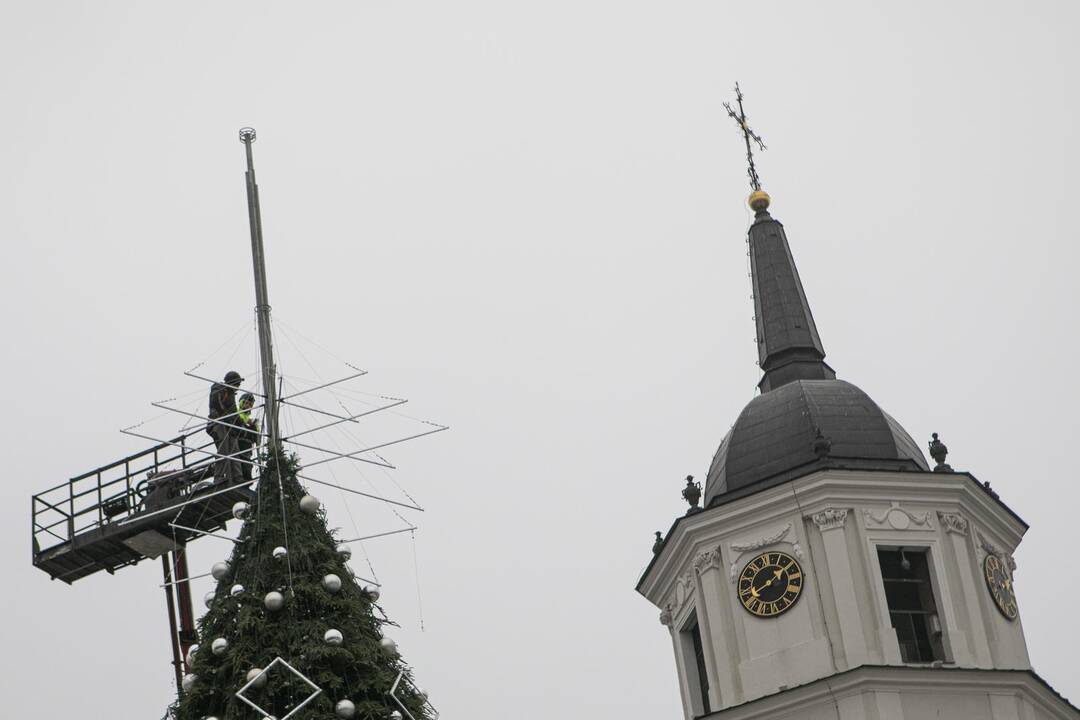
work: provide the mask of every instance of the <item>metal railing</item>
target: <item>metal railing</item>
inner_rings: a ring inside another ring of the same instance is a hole
[[[32,497],[32,536],[35,555],[50,548],[69,542],[80,533],[128,518],[140,512],[150,476],[167,477],[171,473],[178,473],[211,465],[215,461],[205,450],[214,444],[212,440],[200,445],[194,444],[193,437],[205,431],[197,430],[82,474]]]

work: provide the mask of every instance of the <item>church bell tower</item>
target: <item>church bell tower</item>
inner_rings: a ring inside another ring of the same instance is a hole
[[[654,556],[636,589],[660,610],[660,619],[671,637],[685,718],[743,719],[916,720],[927,718],[1018,720],[1080,718],[1080,713],[1031,670],[1013,584],[1013,553],[1028,527],[995,492],[968,472],[956,472],[945,462],[947,450],[935,434],[929,446],[933,468],[904,428],[858,387],[839,378],[829,365],[782,225],[769,214],[770,199],[758,183],[749,141],[763,142],[747,128],[740,95],[737,119],[746,138],[755,216],[748,233],[761,381],[760,392],[743,410],[715,452],[703,489],[688,477],[684,495],[691,507],[654,546]]]

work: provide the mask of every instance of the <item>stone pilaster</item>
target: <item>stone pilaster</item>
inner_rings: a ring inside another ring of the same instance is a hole
[[[699,623],[703,617],[708,621],[703,624],[703,642],[716,651],[712,654],[709,680],[711,689],[715,688],[713,710],[728,707],[742,701],[742,694],[732,640],[734,630],[725,619],[730,615],[723,601],[730,589],[724,581],[722,569],[723,564],[719,548],[704,552],[695,559],[694,567],[698,574]],[[704,631],[707,626],[708,635]]]
[[[980,591],[979,578],[975,574],[975,569],[969,559],[971,555],[971,544],[969,540],[969,521],[959,513],[939,512],[938,516],[945,534],[945,540],[957,562],[963,605],[968,622],[967,638],[970,644],[969,648],[971,656],[967,661],[976,666],[988,668],[994,666],[985,629],[981,620],[982,614],[977,593]],[[961,658],[957,656],[957,648],[953,646],[954,660],[960,662]]]
[[[663,608],[660,614],[660,622],[667,627],[671,635],[682,704],[684,713],[684,720],[692,720],[696,716],[690,694],[692,686],[687,672],[685,651],[683,646],[685,639],[674,625],[672,610],[670,604]]]
[[[812,520],[821,533],[825,552],[825,559],[837,612],[842,621],[833,631],[839,638],[844,657],[845,669],[852,668],[868,662],[868,646],[863,630],[859,604],[855,589],[855,580],[847,542],[845,526],[848,513],[847,509],[828,508],[811,516]]]

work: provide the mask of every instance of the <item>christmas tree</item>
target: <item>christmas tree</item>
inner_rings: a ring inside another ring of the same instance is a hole
[[[174,715],[179,720],[259,720],[274,719],[309,720],[337,717],[370,720],[404,717],[402,709],[416,720],[430,720],[434,716],[423,692],[417,689],[392,640],[382,634],[384,625],[393,625],[376,605],[379,595],[376,586],[362,586],[346,564],[350,554],[345,546],[338,546],[317,500],[300,487],[296,459],[276,452],[266,459],[251,503],[233,509],[245,521],[229,562],[215,565],[216,590],[207,596],[208,613],[199,621],[200,645],[189,654],[192,663]]]

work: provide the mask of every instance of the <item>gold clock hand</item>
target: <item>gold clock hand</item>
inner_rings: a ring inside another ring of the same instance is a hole
[[[757,588],[751,588],[751,591],[754,597],[758,597],[758,593],[763,590],[773,585],[779,578],[783,571],[781,569],[774,572],[774,576],[762,585]]]

